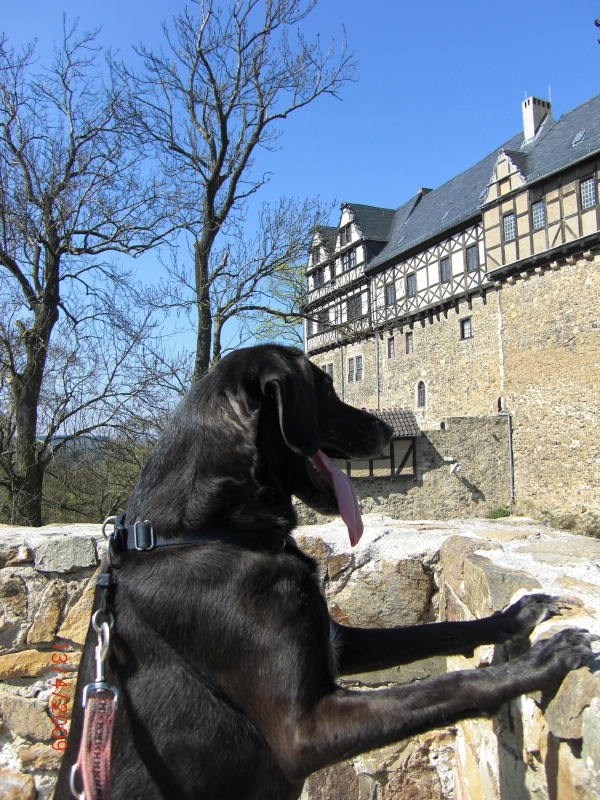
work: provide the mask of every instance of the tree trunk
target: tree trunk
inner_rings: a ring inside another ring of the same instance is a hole
[[[51,295],[35,308],[33,327],[21,330],[27,356],[23,373],[16,375],[12,382],[12,394],[15,412],[15,426],[16,430],[13,475],[11,519],[19,525],[41,526],[42,522],[42,488],[46,463],[39,451],[37,437],[38,407],[51,332],[58,318],[57,304],[59,299]]]
[[[198,320],[196,354],[192,382],[195,382],[207,373],[210,365],[212,330],[212,315],[210,299],[209,266],[209,259],[212,242],[206,241],[206,236],[196,241],[194,247],[194,265],[196,289],[196,297]]]

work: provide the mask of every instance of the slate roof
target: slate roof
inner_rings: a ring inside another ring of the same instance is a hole
[[[420,436],[421,432],[414,414],[410,409],[393,409],[373,410],[369,409],[369,412],[381,419],[393,428],[393,436],[403,438]]]
[[[377,270],[390,260],[398,257],[437,235],[479,215],[485,191],[491,178],[500,150],[504,149],[529,184],[586,157],[600,149],[600,93],[564,115],[556,123],[550,116],[543,122],[535,138],[524,145],[522,132],[518,133],[479,162],[427,194],[416,195],[393,211],[384,249],[364,268],[366,273]],[[573,147],[573,139],[582,130],[586,131],[583,141]],[[371,209],[372,207],[349,204],[352,209]],[[372,209],[383,213],[388,220],[389,209]]]
[[[391,225],[394,218],[395,210],[352,203],[343,203],[350,208],[358,225],[366,240],[372,241],[385,242],[389,241],[389,234]]]

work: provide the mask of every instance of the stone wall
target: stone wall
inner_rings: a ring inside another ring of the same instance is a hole
[[[553,267],[523,273],[480,296],[460,300],[444,311],[428,314],[412,324],[369,336],[350,345],[310,356],[317,365],[333,362],[335,389],[349,404],[371,408],[405,407],[414,411],[423,431],[435,430],[447,417],[488,416],[497,413],[499,399],[513,417],[516,501],[539,512],[590,509],[600,513],[600,407],[597,400],[600,377],[600,255],[589,255],[553,263]],[[341,373],[348,356],[363,354],[364,374],[362,383],[347,384]],[[471,317],[472,338],[460,339],[460,320]],[[417,407],[417,384],[423,380],[426,390],[425,408]],[[412,332],[413,353],[405,354],[405,333]],[[389,335],[395,338],[395,358],[387,358]]]
[[[362,626],[416,624],[443,619],[471,619],[501,609],[522,589],[548,591],[568,598],[563,617],[544,623],[535,633],[535,638],[563,625],[579,625],[600,634],[600,542],[544,528],[530,520],[515,519],[430,522],[400,522],[374,513],[365,518],[365,535],[356,549],[350,548],[344,526],[337,519],[325,525],[300,527],[295,534],[300,546],[317,558],[331,614],[341,622]],[[509,705],[496,719],[465,722],[451,728],[434,731],[348,761],[312,776],[305,786],[303,800],[524,800],[533,796],[545,800],[591,800],[600,796],[600,658],[590,666],[570,675],[554,698],[529,696]],[[52,653],[67,653],[63,688],[71,709],[76,670],[88,624],[96,570],[103,547],[98,527],[77,525],[39,529],[0,528],[0,798],[38,800],[50,797],[61,753],[52,747],[52,726],[48,712],[52,699]],[[506,657],[501,648],[479,648],[473,660],[436,658],[385,671],[353,676],[343,682],[350,687],[371,690],[440,674],[449,669],[468,669]]]
[[[444,519],[487,516],[494,509],[510,507],[511,501],[507,418],[496,415],[487,417],[466,417],[448,418],[445,422],[445,430],[428,430],[416,439],[416,453],[417,473],[415,477],[373,478],[355,478],[354,482],[363,513],[383,513],[399,519]],[[301,524],[323,523],[328,520],[298,502],[297,508]],[[453,459],[462,467],[456,475],[449,471]]]

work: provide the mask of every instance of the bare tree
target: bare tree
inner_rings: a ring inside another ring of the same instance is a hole
[[[123,65],[115,68],[124,83],[134,84],[136,101],[126,114],[138,140],[153,144],[164,171],[187,197],[180,205],[179,224],[188,232],[193,252],[193,293],[197,323],[194,380],[204,374],[221,351],[220,336],[225,318],[248,313],[278,315],[283,311],[279,302],[267,299],[266,285],[270,279],[281,282],[289,274],[280,258],[270,260],[260,255],[260,241],[265,232],[265,219],[258,233],[259,252],[252,254],[246,245],[242,254],[218,238],[238,236],[247,200],[267,182],[268,174],[255,174],[253,167],[257,148],[274,149],[280,133],[277,124],[323,95],[337,95],[342,85],[353,77],[354,65],[343,45],[337,57],[332,46],[323,51],[319,39],[309,43],[301,33],[292,31],[314,8],[315,0],[232,0],[223,9],[211,0],[195,0],[193,8],[175,18],[172,29],[165,27],[167,46],[158,53],[141,46],[138,51],[144,62],[144,74],[136,76]],[[267,224],[275,225],[273,214]],[[309,217],[310,206],[302,210]]]
[[[127,146],[118,109],[125,97],[103,82],[97,62],[96,33],[78,36],[75,27],[67,31],[50,69],[37,69],[32,45],[18,52],[0,38],[0,303],[3,311],[0,337],[0,484],[8,493],[11,519],[23,524],[40,525],[44,473],[53,456],[59,431],[67,430],[70,438],[113,422],[141,385],[136,374],[123,379],[121,368],[137,363],[136,350],[149,333],[149,321],[131,309],[124,313],[119,309],[132,301],[130,276],[105,259],[108,252],[139,253],[153,245],[165,231],[166,196],[151,174],[141,172],[141,153]]]

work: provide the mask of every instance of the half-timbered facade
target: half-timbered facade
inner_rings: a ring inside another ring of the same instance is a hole
[[[600,379],[600,94],[554,121],[549,102],[529,97],[523,104],[523,130],[489,155],[435,190],[422,189],[395,210],[343,202],[338,228],[327,229],[328,248],[316,263],[309,262],[304,345],[309,356],[333,376],[337,391],[348,402],[373,409],[410,408],[423,429],[435,429],[448,417],[510,415],[514,442],[514,494],[551,508],[557,485],[583,506],[600,509],[600,424],[598,394]]]

